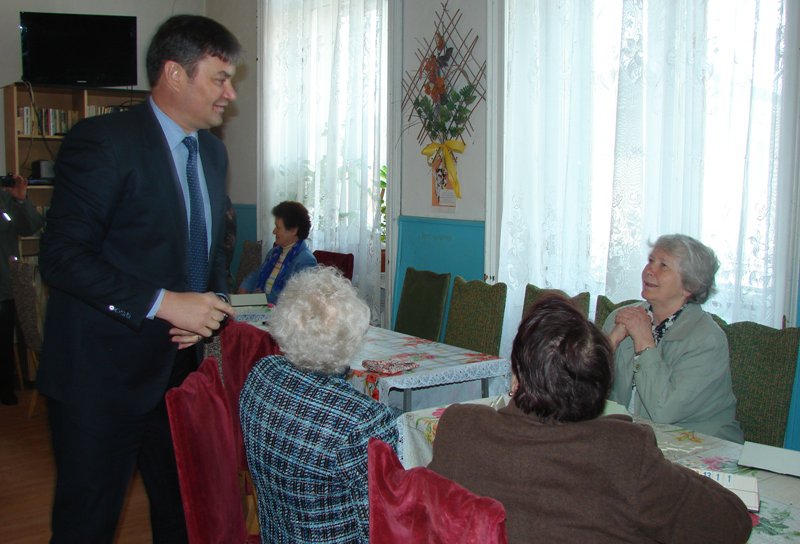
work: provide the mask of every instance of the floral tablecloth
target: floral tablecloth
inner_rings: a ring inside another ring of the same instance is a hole
[[[690,468],[708,469],[723,472],[754,476],[758,479],[760,502],[760,509],[758,513],[751,513],[754,523],[754,528],[749,543],[800,542],[800,479],[771,472],[737,465],[742,445],[699,433],[678,428],[672,425],[660,424],[643,421],[653,427],[660,447],[666,458]]]
[[[477,380],[485,378],[506,377],[510,371],[510,363],[505,359],[411,336],[382,328],[370,327],[362,347],[350,362],[351,369],[348,379],[353,386],[377,401],[388,404],[389,389],[416,389]],[[393,374],[380,374],[367,371],[362,365],[363,360],[398,360],[415,362],[420,365],[416,368]]]
[[[742,445],[669,425],[640,420],[654,428],[659,447],[667,459],[688,467],[755,476],[759,481],[760,509],[758,513],[751,513],[754,525],[749,543],[780,543],[800,542],[800,478],[739,466],[738,462]],[[432,444],[435,437],[439,419],[445,408],[437,407],[405,413],[398,418],[398,427],[401,438],[399,449],[402,462],[406,468],[428,465],[432,455]],[[473,401],[500,408],[508,403],[507,395]],[[605,413],[624,413],[624,408],[615,403],[608,401]]]

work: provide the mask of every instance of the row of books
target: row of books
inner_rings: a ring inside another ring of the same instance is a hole
[[[66,134],[71,127],[81,118],[79,111],[75,110],[66,110],[54,108],[34,108],[30,106],[23,106],[18,109],[16,121],[16,133],[21,136],[57,136]],[[119,106],[87,105],[87,117],[111,113],[125,108]],[[39,116],[38,121],[35,114]]]
[[[66,110],[54,108],[37,108],[35,109],[30,106],[23,106],[18,109],[16,120],[16,131],[18,135],[27,136],[55,136],[65,134],[80,118],[80,113],[76,110]]]
[[[95,105],[87,105],[87,117],[90,117],[98,115],[103,115],[123,110],[128,109],[128,106],[117,106]]]

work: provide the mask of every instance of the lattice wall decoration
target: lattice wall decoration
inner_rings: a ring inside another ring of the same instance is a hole
[[[407,113],[409,128],[419,125],[417,139],[432,170],[432,204],[436,206],[455,206],[456,199],[461,199],[461,189],[456,166],[457,158],[455,153],[463,153],[466,147],[464,136],[472,134],[473,130],[470,117],[486,95],[485,81],[486,61],[475,58],[475,48],[479,37],[469,28],[464,35],[459,28],[462,17],[461,9],[449,12],[446,0],[435,15],[435,32],[431,38],[423,38],[416,54],[419,66],[416,72],[406,72],[403,82],[403,93],[402,110]]]

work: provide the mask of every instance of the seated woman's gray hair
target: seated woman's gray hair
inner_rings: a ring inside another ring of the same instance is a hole
[[[680,274],[684,288],[692,294],[687,301],[703,305],[716,291],[715,284],[715,277],[720,265],[718,260],[713,250],[694,238],[681,234],[661,235],[654,244],[650,244],[652,249],[659,248],[680,260]]]
[[[280,346],[287,359],[301,370],[326,374],[340,373],[347,369],[351,358],[359,348],[369,326],[370,314],[368,306],[359,298],[353,285],[333,267],[313,267],[300,271],[289,279],[277,304],[268,317],[268,325],[270,333]]]

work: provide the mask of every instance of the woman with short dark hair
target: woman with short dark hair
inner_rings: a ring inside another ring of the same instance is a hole
[[[460,484],[475,494],[497,498],[506,508],[509,543],[591,542],[596,543],[742,543],[747,541],[753,524],[741,499],[712,480],[665,459],[649,426],[633,423],[628,415],[601,416],[612,378],[612,348],[606,336],[564,297],[548,296],[536,302],[522,320],[512,346],[512,390],[509,405],[497,411],[488,405],[458,404],[448,407],[440,419],[433,446],[433,458],[429,468]]]
[[[727,337],[713,319],[700,307],[715,291],[715,275],[720,265],[713,250],[691,237],[680,234],[660,236],[652,246],[648,261],[642,271],[642,296],[646,301],[618,309],[607,318],[604,329],[615,349],[615,378],[611,393],[611,399],[627,407],[630,413],[660,423],[668,423],[736,442],[743,443],[743,432],[736,418],[736,400],[732,388]]]
[[[543,421],[583,421],[597,417],[604,411],[607,392],[612,380],[612,371],[607,362],[611,357],[611,348],[607,340],[600,330],[590,324],[583,316],[563,307],[559,299],[549,305],[549,314],[542,311],[530,312],[520,325],[513,344],[512,367],[512,389],[516,406],[527,413],[535,412]],[[524,364],[535,360],[537,364]]]
[[[273,232],[275,236],[275,243],[268,253],[259,270],[250,274],[243,279],[238,291],[240,293],[264,292],[267,296],[267,301],[272,304],[276,303],[289,278],[301,270],[318,265],[316,259],[305,242],[311,229],[311,223],[308,211],[300,202],[284,201],[275,206],[271,211],[275,221]]]

